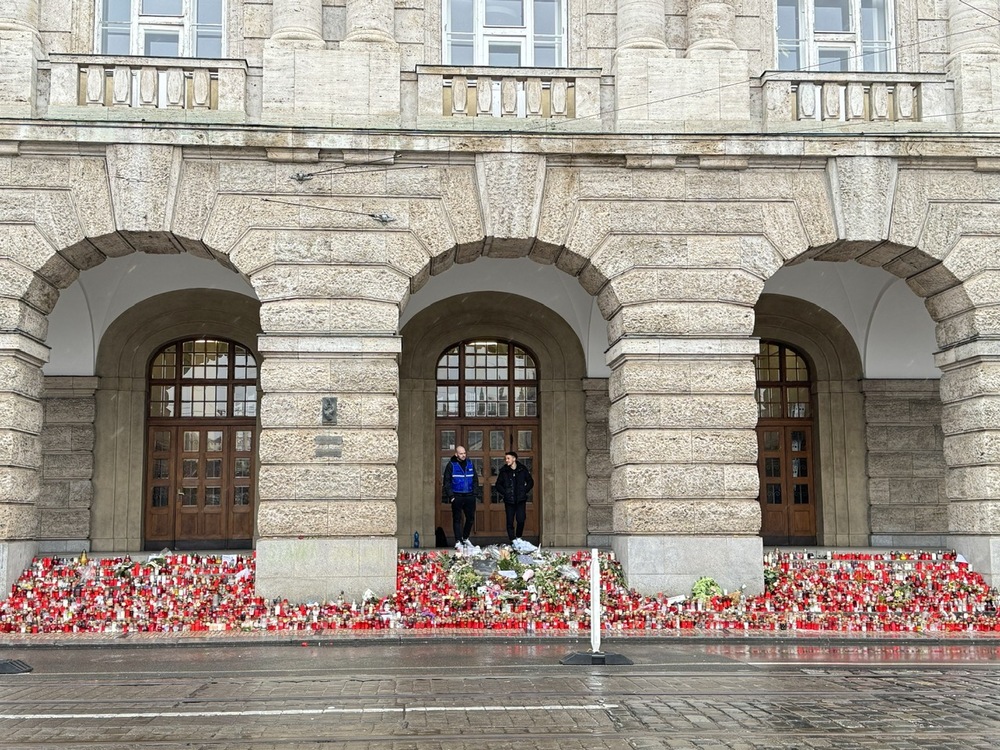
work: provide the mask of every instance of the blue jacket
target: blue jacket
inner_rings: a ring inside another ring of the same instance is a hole
[[[442,496],[445,500],[456,495],[478,495],[480,490],[474,462],[468,458],[462,463],[456,457],[452,457],[445,469],[442,486]]]

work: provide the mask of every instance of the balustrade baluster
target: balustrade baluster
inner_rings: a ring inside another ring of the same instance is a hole
[[[84,102],[86,106],[104,106],[106,94],[106,85],[107,77],[104,65],[96,64],[98,65],[88,65],[85,70],[85,79]]]
[[[839,82],[828,82],[823,84],[822,88],[823,120],[837,120],[841,119],[841,100],[843,89],[843,85]]]
[[[451,88],[452,94],[452,116],[464,117],[467,115],[468,103],[468,79],[464,76],[455,76],[452,80],[452,84]]]
[[[132,71],[130,67],[125,65],[117,65],[113,70],[112,101],[112,106],[131,106],[132,76]]]
[[[907,83],[897,83],[894,89],[895,110],[896,108],[895,120],[913,120],[915,117],[915,99],[916,97],[914,85]]]
[[[847,84],[846,103],[846,119],[849,121],[856,121],[865,119],[866,115],[865,110],[865,86],[862,82],[852,81]]]
[[[477,116],[488,116],[492,114],[493,104],[493,90],[492,79],[487,76],[482,76],[477,79]]]
[[[191,77],[192,99],[192,108],[197,109],[209,109],[211,106],[211,75],[208,69],[200,68],[192,71]]]
[[[158,106],[158,85],[159,73],[157,69],[149,66],[142,66],[139,71],[137,76],[138,84],[138,106],[146,108],[154,108]]]
[[[556,118],[563,119],[569,116],[568,107],[568,82],[566,78],[553,78],[550,84],[550,118]]]
[[[540,78],[532,77],[525,81],[526,117],[531,118],[538,118],[543,116],[542,107],[542,98],[543,86]]]
[[[871,120],[887,120],[889,115],[888,88],[887,83],[872,83],[870,93],[871,115]]]

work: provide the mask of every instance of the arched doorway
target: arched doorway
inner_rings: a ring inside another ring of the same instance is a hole
[[[761,340],[759,353],[755,359],[758,418],[757,430],[762,526],[761,534],[766,545],[815,545],[817,540],[813,425],[812,381],[807,361],[794,348],[775,342]]]
[[[446,349],[438,360],[436,374],[436,448],[440,478],[457,445],[464,445],[483,483],[483,491],[477,511],[473,533],[476,544],[506,541],[504,506],[494,490],[497,475],[503,465],[506,450],[516,451],[521,462],[538,478],[540,470],[540,430],[538,388],[538,370],[535,357],[522,345],[512,341],[476,339],[459,342]],[[540,484],[538,481],[527,506],[524,538],[537,542],[539,538]],[[436,525],[443,529],[451,529],[451,510],[448,504],[439,501],[435,517]]]
[[[175,342],[160,349],[150,361],[147,383],[146,473],[144,499],[144,548],[157,549],[167,546],[177,549],[250,548],[253,539],[256,474],[255,453],[257,405],[257,362],[248,348],[229,340],[199,337]]]

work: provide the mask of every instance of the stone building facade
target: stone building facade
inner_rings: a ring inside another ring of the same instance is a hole
[[[995,259],[1000,220],[998,0],[175,0],[0,0],[0,581],[5,589],[37,551],[135,551],[163,546],[256,548],[258,591],[301,599],[394,588],[397,549],[451,527],[440,506],[440,467],[456,441],[474,443],[487,480],[478,531],[500,534],[488,489],[493,461],[511,446],[526,450],[537,473],[531,532],[544,546],[611,546],[639,590],[682,592],[700,575],[758,590],[763,543],[956,547],[993,581],[1000,570],[1000,286]]]

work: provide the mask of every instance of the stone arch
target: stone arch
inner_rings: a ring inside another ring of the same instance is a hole
[[[462,338],[496,336],[514,339],[531,349],[539,361],[542,434],[541,447],[545,469],[541,481],[544,500],[541,523],[542,542],[547,546],[576,546],[585,544],[587,533],[586,481],[587,476],[583,379],[586,375],[584,352],[577,336],[565,320],[539,302],[509,293],[478,293],[474,295],[457,295],[438,302],[417,314],[402,330],[402,352],[400,372],[399,476],[407,478],[399,483],[398,524],[402,540],[418,530],[423,538],[433,538],[434,507],[430,500],[437,497],[439,476],[423,448],[434,445],[435,369],[438,357],[447,346]]]
[[[99,347],[95,373],[97,377],[94,461],[94,495],[91,516],[91,544],[95,551],[141,550],[143,477],[145,434],[146,372],[151,356],[162,346],[170,341],[193,335],[214,335],[234,340],[250,349],[260,361],[257,339],[260,332],[259,302],[235,292],[201,289],[188,289],[158,295],[141,302],[116,319],[103,336]]]
[[[870,542],[869,505],[865,458],[865,428],[864,397],[860,387],[863,376],[861,357],[849,332],[833,315],[810,303],[783,295],[763,294],[756,307],[754,337],[789,344],[805,357],[812,371],[817,409],[816,426],[819,506],[817,520],[818,542],[823,545],[865,546]]]

